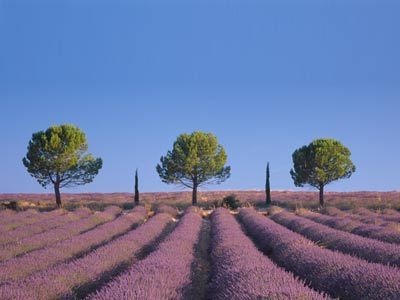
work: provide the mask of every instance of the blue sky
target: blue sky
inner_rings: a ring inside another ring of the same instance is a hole
[[[139,168],[142,191],[172,191],[180,188],[163,184],[155,173],[155,167],[161,155],[165,154],[178,134],[195,130],[212,131],[226,148],[233,176],[224,184],[208,189],[250,189],[263,187],[265,163],[271,161],[271,186],[276,189],[295,189],[289,174],[292,151],[318,137],[337,138],[350,148],[357,171],[352,178],[331,185],[328,190],[348,191],[357,190],[399,190],[400,144],[400,38],[400,1],[343,0],[329,1],[253,1],[196,1],[167,1],[35,0],[0,0],[0,168],[0,192],[40,192],[44,191],[25,170],[21,161],[32,133],[54,124],[74,123],[86,131],[91,152],[104,159],[104,166],[94,183],[67,191],[105,192],[132,191],[134,169]]]

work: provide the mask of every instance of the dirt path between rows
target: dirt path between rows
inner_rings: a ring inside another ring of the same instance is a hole
[[[191,280],[192,284],[189,290],[185,294],[185,299],[197,300],[201,300],[206,299],[207,288],[210,276],[211,266],[209,255],[210,240],[211,238],[210,233],[211,225],[208,219],[203,219],[202,229],[199,237],[199,241],[196,246],[195,251],[195,256],[196,258],[192,266],[192,272]]]

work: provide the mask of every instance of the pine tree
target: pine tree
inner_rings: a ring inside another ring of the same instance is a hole
[[[220,184],[229,178],[231,169],[230,166],[226,166],[227,159],[227,155],[223,147],[218,142],[217,138],[211,133],[197,131],[190,134],[180,134],[173,145],[173,149],[168,151],[166,155],[161,157],[160,163],[155,167],[162,181],[168,184],[177,184],[192,189],[192,204],[197,206],[197,194],[198,188],[210,184]]]
[[[55,126],[50,126],[47,130],[34,133],[28,145],[26,157],[23,158],[23,163],[30,175],[36,179],[44,188],[53,185],[57,207],[62,206],[60,189],[82,185],[92,182],[102,167],[102,159],[93,157],[90,153],[87,153],[88,145],[85,133],[76,126],[69,124]]]
[[[355,172],[356,168],[350,158],[351,154],[350,150],[337,140],[328,138],[318,139],[313,141],[308,145],[303,146],[295,151],[292,156],[293,162],[293,167],[290,172],[292,178],[296,187],[301,187],[307,184],[318,189],[319,191],[319,202],[321,207],[324,206],[324,187],[328,184],[337,180],[348,178]]]

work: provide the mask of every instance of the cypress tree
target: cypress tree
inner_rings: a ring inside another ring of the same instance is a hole
[[[270,177],[269,162],[267,163],[266,172],[266,183],[265,187],[266,197],[266,204],[267,206],[271,204],[271,199],[270,182]]]
[[[135,188],[134,201],[135,205],[138,205],[139,203],[139,197],[138,180],[138,171],[136,168],[135,177]]]

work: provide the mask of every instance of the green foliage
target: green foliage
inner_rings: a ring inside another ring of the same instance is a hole
[[[225,165],[227,160],[227,156],[222,146],[218,143],[217,139],[213,134],[196,131],[191,134],[181,134],[174,143],[172,151],[168,151],[166,156],[162,156],[156,168],[159,175],[162,181],[169,184],[178,184],[193,189],[193,202],[196,202],[197,187],[209,184],[219,184],[229,178],[230,174],[230,167]]]
[[[341,144],[339,141],[332,139],[318,139],[311,142],[308,146],[304,146],[296,150],[293,154],[293,162],[294,166],[290,173],[295,185],[301,187],[308,184],[319,189],[328,184],[339,179],[348,178],[355,172],[355,167],[350,158],[351,153],[349,149]]]
[[[239,199],[238,199],[234,193],[223,198],[222,202],[222,206],[234,210],[232,209],[236,209],[240,207],[241,207],[241,203]]]
[[[86,184],[92,182],[94,178],[98,173],[102,166],[102,160],[99,158],[95,158],[90,154],[85,154],[88,147],[85,134],[78,128],[72,125],[63,125],[59,126],[53,126],[44,131],[40,131],[33,134],[28,146],[27,156],[23,158],[23,163],[29,173],[45,188],[50,184],[58,185],[59,188]]]
[[[191,134],[181,134],[174,143],[172,151],[168,151],[167,155],[160,158],[161,164],[157,164],[157,171],[163,182],[168,183],[181,184],[192,189],[196,182],[198,186],[214,183],[218,184],[226,180],[230,175],[230,167],[225,165],[227,158],[225,151],[222,146],[218,144],[217,138],[212,133],[194,132]]]

